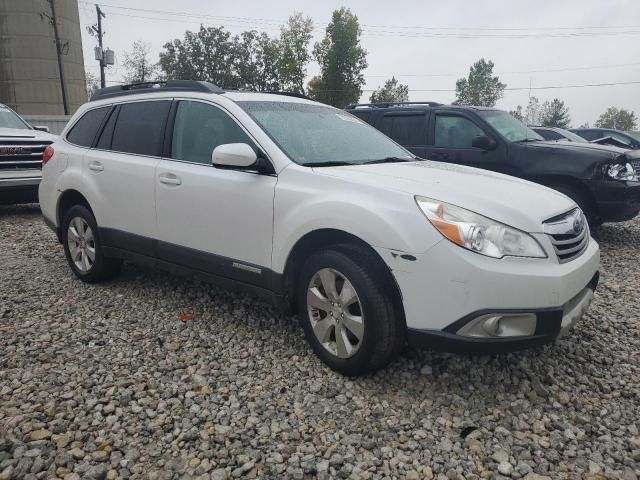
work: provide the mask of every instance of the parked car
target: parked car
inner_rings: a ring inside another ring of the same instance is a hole
[[[45,147],[54,141],[56,137],[48,133],[46,127],[32,127],[14,111],[5,105],[0,104],[0,204],[15,203],[27,203],[37,201],[38,186],[41,176],[42,157]]]
[[[640,210],[640,185],[638,178],[640,159],[635,152],[621,150],[613,151],[610,147],[578,143],[546,141],[538,134],[507,113],[493,108],[445,105],[426,102],[424,103],[374,104],[354,105],[347,108],[349,112],[366,121],[420,157],[496,171],[542,184],[565,194],[579,205],[592,226],[602,223],[628,220],[636,216]]]
[[[421,160],[351,114],[307,99],[275,94],[228,92],[206,82],[168,81],[159,84],[109,87],[100,91],[76,112],[58,141],[46,149],[39,197],[44,219],[61,240],[70,269],[81,280],[92,283],[115,277],[125,259],[247,290],[299,314],[307,337],[316,354],[334,370],[353,376],[387,365],[407,339],[413,344],[452,351],[493,352],[524,348],[552,341],[573,326],[587,309],[598,281],[599,247],[591,237],[582,213],[568,197],[538,185],[495,173]]]
[[[568,141],[582,143],[590,143],[602,145],[607,145],[622,148],[629,149],[629,145],[613,137],[609,136],[604,137],[593,140],[588,140],[568,130],[556,127],[529,126],[530,128],[541,136],[546,140],[559,141]]]
[[[573,129],[570,129],[570,131],[584,138],[589,141],[597,141],[601,139],[611,138],[618,142],[627,148],[634,149],[640,149],[640,139],[630,133],[614,129],[596,128],[577,128]]]

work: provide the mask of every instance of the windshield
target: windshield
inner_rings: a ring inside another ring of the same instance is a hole
[[[567,130],[561,129],[561,134],[568,140],[574,142],[588,143],[588,141],[582,137],[574,133]]]
[[[544,140],[541,136],[508,113],[497,110],[479,110],[477,113],[489,123],[492,127],[496,129],[501,136],[508,141],[515,142],[533,141]]]
[[[3,106],[0,106],[0,128],[26,129],[30,129],[30,127],[16,114],[11,110]]]
[[[292,102],[252,101],[237,102],[244,110],[248,112],[261,127],[293,161],[301,165],[310,164],[317,166],[324,164],[360,164],[373,161],[394,158],[410,160],[415,157],[374,128],[350,114],[332,107],[314,104]]]

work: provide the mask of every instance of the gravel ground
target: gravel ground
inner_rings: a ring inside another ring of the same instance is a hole
[[[384,478],[431,479],[524,478],[528,480],[618,478],[636,480],[640,474],[640,351],[639,266],[640,220],[604,227],[599,233],[602,256],[602,281],[589,314],[571,335],[552,346],[516,354],[476,358],[409,350],[385,370],[366,378],[348,379],[329,371],[312,353],[297,322],[256,300],[202,284],[127,265],[118,281],[90,287],[73,278],[53,234],[43,225],[37,206],[0,207],[0,479],[81,478]]]

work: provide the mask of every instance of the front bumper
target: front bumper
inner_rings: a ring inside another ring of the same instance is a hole
[[[38,189],[41,179],[41,170],[29,170],[15,171],[0,171],[0,204],[25,203],[38,202]]]
[[[376,249],[392,271],[401,294],[407,328],[412,343],[449,351],[469,351],[474,350],[503,351],[529,347],[545,343],[558,336],[563,328],[563,310],[587,288],[594,289],[598,281],[599,247],[593,239],[579,256],[566,263],[558,263],[547,235],[533,234],[549,255],[548,259],[511,258],[495,259],[478,254],[459,247],[444,239],[423,254],[411,255],[384,249]],[[536,315],[535,332],[522,337],[510,337],[478,338],[461,336],[456,333],[465,323],[483,314],[499,312],[532,313]]]
[[[426,348],[433,350],[456,353],[477,354],[491,354],[511,352],[540,346],[548,343],[567,334],[581,318],[588,308],[599,279],[600,274],[596,273],[589,284],[575,297],[560,308],[535,311],[528,311],[524,310],[491,312],[485,311],[475,312],[455,322],[443,331],[435,331],[415,329],[408,329],[407,336],[409,344],[415,347]],[[497,337],[493,338],[460,336],[456,333],[467,324],[477,318],[485,316],[489,313],[495,314],[528,313],[534,314],[536,318],[536,329],[533,335],[510,337]]]
[[[635,217],[640,211],[640,182],[628,181],[600,180],[591,185],[592,190],[596,199],[597,214],[601,221],[606,222],[611,222],[626,221]]]

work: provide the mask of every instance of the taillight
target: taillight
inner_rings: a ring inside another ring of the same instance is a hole
[[[48,163],[47,162],[53,157],[54,153],[54,150],[52,146],[48,144],[45,148],[43,155],[42,162],[43,160],[43,165]]]

